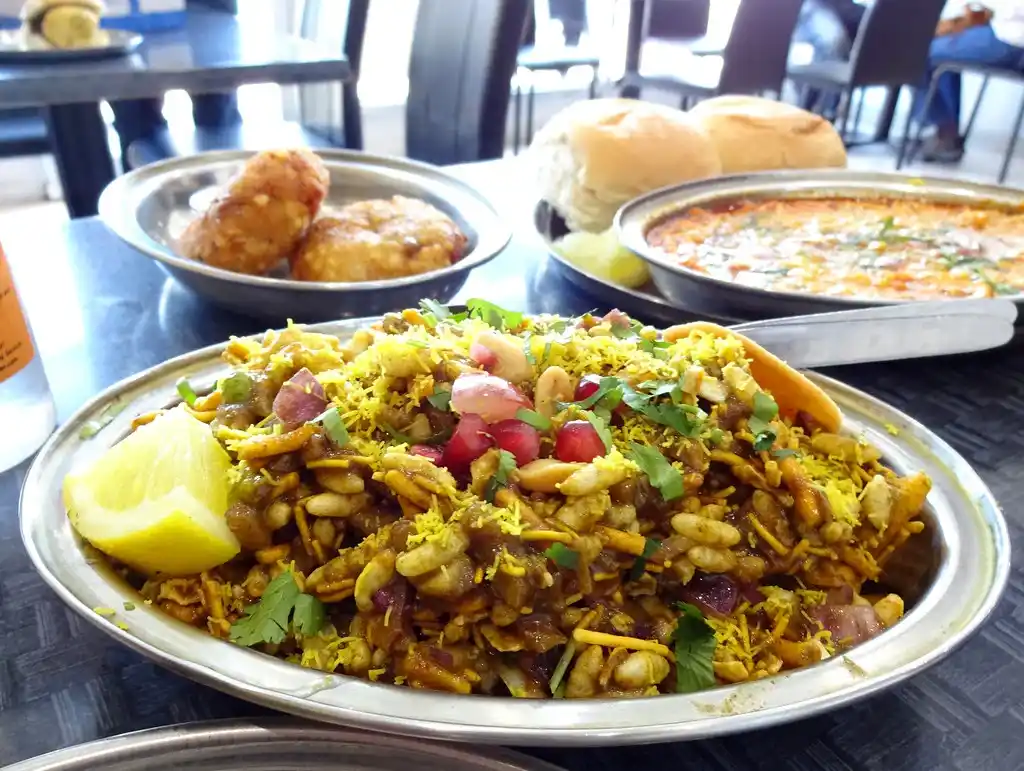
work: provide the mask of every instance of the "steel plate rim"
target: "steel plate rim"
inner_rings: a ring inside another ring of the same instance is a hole
[[[841,309],[900,305],[917,301],[880,298],[861,298],[786,290],[764,289],[744,285],[711,276],[673,262],[646,244],[646,231],[651,221],[663,219],[695,203],[741,195],[753,195],[785,191],[784,185],[818,182],[828,185],[838,188],[850,182],[871,183],[884,186],[877,189],[875,197],[883,197],[888,193],[911,188],[925,195],[933,187],[954,187],[987,200],[1015,198],[1017,203],[1024,202],[1024,192],[1013,188],[946,178],[887,172],[832,168],[828,169],[768,171],[725,175],[668,186],[644,194],[627,202],[614,215],[612,226],[623,245],[650,265],[668,271],[678,277],[726,294],[734,293],[781,303],[798,302],[815,302]],[[662,201],[663,205],[658,213],[642,217],[636,211]],[[1024,294],[1006,298],[1024,307]]]
[[[3,771],[94,771],[112,763],[138,763],[138,769],[147,768],[138,754],[152,750],[153,755],[184,749],[191,753],[224,749],[242,744],[246,747],[309,744],[322,745],[327,759],[337,760],[337,753],[354,744],[386,750],[398,747],[411,753],[439,760],[458,761],[478,771],[561,771],[558,766],[516,751],[497,747],[470,748],[466,745],[447,742],[422,743],[411,738],[349,729],[282,716],[250,719],[224,719],[187,722],[134,731],[56,750],[3,767]]]
[[[991,615],[1002,595],[1011,570],[1009,532],[997,500],[971,465],[945,441],[908,415],[857,389],[813,372],[808,375],[840,398],[855,398],[899,417],[903,425],[926,434],[936,450],[950,457],[957,468],[942,467],[957,480],[968,476],[976,505],[986,502],[986,514],[976,508],[974,512],[986,522],[990,558],[985,564],[989,575],[983,597],[970,618],[959,625],[953,638],[931,646],[926,652],[878,677],[845,686],[840,693],[826,693],[782,706],[744,710],[731,714],[714,714],[684,724],[666,719],[637,726],[609,726],[581,725],[568,728],[516,725],[487,726],[432,717],[442,706],[491,698],[404,690],[403,699],[419,701],[423,717],[410,718],[356,710],[348,706],[316,701],[317,692],[300,696],[230,677],[200,662],[184,660],[115,626],[108,618],[95,612],[50,570],[31,536],[26,510],[40,494],[37,478],[54,450],[74,438],[87,417],[148,381],[180,373],[190,367],[220,356],[224,343],[218,343],[171,359],[110,386],[83,406],[49,438],[31,465],[20,494],[19,527],[27,553],[40,576],[74,612],[110,636],[152,660],[195,681],[252,702],[314,720],[390,734],[452,741],[540,746],[600,746],[704,739],[772,726],[817,715],[869,697],[933,666],[965,643]],[[377,317],[309,325],[311,330],[345,335]],[[574,711],[582,705],[548,700],[526,705],[518,700],[502,700],[534,711],[540,704],[542,709]],[[814,667],[739,686],[747,688],[808,674],[835,662],[825,662]],[[847,656],[879,648],[886,638],[884,634],[852,650]],[[674,701],[701,694],[659,696],[655,699]],[[231,654],[267,658],[262,654],[239,649]],[[357,681],[370,688],[392,690],[393,686]],[[613,709],[622,700],[592,700]],[[703,694],[737,688],[726,686]],[[179,625],[168,618],[165,623]]]
[[[448,267],[402,278],[361,282],[319,282],[251,275],[233,272],[183,257],[155,241],[138,225],[129,193],[132,186],[143,180],[150,180],[175,169],[197,166],[204,161],[210,166],[243,161],[257,151],[239,150],[209,151],[181,158],[171,158],[141,167],[115,179],[101,193],[98,205],[99,218],[116,235],[129,246],[172,270],[180,270],[230,284],[240,284],[262,289],[339,294],[373,292],[409,287],[470,272],[495,258],[511,241],[512,233],[492,203],[476,188],[437,166],[404,158],[333,148],[315,148],[314,152],[324,160],[366,166],[381,166],[441,180],[447,187],[457,189],[487,212],[490,222],[474,223],[478,242],[470,253]]]

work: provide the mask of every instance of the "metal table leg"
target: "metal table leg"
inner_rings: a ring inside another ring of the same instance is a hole
[[[631,0],[627,32],[624,78],[628,78],[639,73],[641,50],[646,26],[647,4],[646,0]],[[620,97],[625,98],[639,98],[641,89],[631,84],[620,89]]]
[[[53,150],[67,208],[72,219],[97,215],[98,196],[115,175],[114,168],[108,145],[106,127],[102,119],[98,102],[49,106],[45,112]]]

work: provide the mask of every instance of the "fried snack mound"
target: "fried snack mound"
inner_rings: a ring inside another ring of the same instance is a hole
[[[247,161],[224,195],[216,200],[203,216],[191,223],[180,239],[180,248],[185,256],[210,265],[239,273],[262,275],[293,254],[315,218],[326,195],[329,183],[329,173],[319,157],[307,149],[262,151]]]
[[[308,281],[357,282],[397,278],[420,274],[450,266],[462,256],[467,239],[452,219],[431,205],[419,200],[396,196],[388,200],[370,200],[353,203],[343,208],[333,217],[326,217],[313,225],[305,242],[292,261],[292,270],[295,278]]]

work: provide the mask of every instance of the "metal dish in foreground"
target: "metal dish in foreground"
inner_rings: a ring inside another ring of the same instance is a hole
[[[1006,525],[992,494],[966,461],[935,434],[892,407],[831,379],[811,374],[844,409],[845,430],[878,445],[887,463],[902,474],[921,469],[933,479],[924,533],[888,567],[884,581],[909,600],[910,611],[896,626],[850,652],[808,668],[749,683],[689,694],[626,700],[519,700],[509,697],[459,696],[369,682],[307,669],[214,638],[141,603],[133,610],[100,616],[93,608],[121,609],[139,596],[98,559],[90,559],[69,523],[61,498],[62,479],[70,470],[98,456],[127,433],[134,415],[172,404],[177,380],[184,375],[199,391],[226,373],[217,345],[176,358],[115,385],[88,403],[50,438],[29,470],[21,496],[21,532],[28,554],[44,579],[74,611],[132,649],[190,678],[248,700],[308,718],[389,733],[449,740],[530,745],[602,745],[687,740],[757,729],[806,717],[873,695],[940,661],[974,633],[994,608],[1009,574],[1010,546]],[[368,320],[353,320],[311,327],[346,338]]]
[[[650,281],[640,288],[632,288],[620,285],[589,272],[571,262],[557,252],[552,245],[554,241],[568,234],[569,230],[560,216],[546,201],[539,201],[534,209],[534,224],[544,243],[553,265],[564,278],[592,296],[645,322],[671,324],[699,318],[725,324],[737,322],[741,320],[733,316],[698,314],[677,305],[667,298]]]
[[[288,319],[304,322],[374,315],[414,306],[424,297],[446,302],[456,294],[473,270],[499,254],[512,235],[490,203],[475,189],[437,167],[418,162],[351,151],[317,150],[330,173],[331,187],[322,209],[324,213],[353,201],[402,195],[427,201],[453,218],[468,238],[467,251],[459,261],[444,269],[397,279],[349,283],[299,281],[295,279],[245,275],[210,266],[178,255],[174,243],[188,224],[253,153],[245,151],[213,152],[151,164],[118,178],[107,187],[99,201],[99,215],[106,225],[126,243],[156,260],[173,277],[214,304],[281,325]]]
[[[903,174],[831,169],[821,169],[733,175],[674,186],[649,193],[626,204],[616,214],[614,226],[622,243],[649,263],[654,283],[669,301],[702,314],[736,316],[746,319],[757,319],[897,304],[905,301],[824,296],[820,294],[759,289],[712,277],[677,264],[649,246],[646,237],[650,227],[693,206],[705,206],[736,198],[806,198],[810,197],[911,198],[952,203],[1022,205],[1024,193],[1013,189],[949,179],[915,177]],[[1020,306],[1024,303],[1024,295],[1010,298]]]
[[[363,732],[346,731],[287,718],[196,722],[130,733],[64,749],[8,766],[4,771],[168,771],[186,769],[194,771],[367,771],[406,771],[412,767],[424,771],[558,771],[557,767],[530,757],[502,749],[475,750],[439,743],[426,743]]]
[[[0,31],[0,63],[15,64],[76,62],[126,56],[136,51],[143,41],[142,35],[128,31],[113,29],[105,30],[108,36],[107,45],[94,47],[71,49],[62,49],[39,46],[26,39],[21,29]]]

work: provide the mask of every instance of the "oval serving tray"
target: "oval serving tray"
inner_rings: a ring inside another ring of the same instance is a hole
[[[532,745],[599,745],[688,740],[757,729],[814,715],[872,695],[937,663],[974,633],[993,609],[1009,575],[1010,547],[1006,525],[993,495],[966,461],[931,431],[893,408],[836,380],[810,375],[833,396],[844,412],[844,430],[863,436],[880,448],[887,463],[900,472],[924,470],[933,480],[926,530],[900,564],[890,564],[886,580],[913,601],[907,616],[898,625],[848,653],[810,667],[764,680],[695,693],[633,700],[541,701],[479,696],[458,696],[374,683],[310,670],[220,641],[140,603],[133,611],[103,617],[92,610],[97,607],[120,608],[138,596],[101,563],[89,560],[68,521],[59,490],[65,473],[100,454],[128,432],[133,415],[174,403],[176,381],[185,375],[197,388],[209,386],[226,371],[219,344],[176,358],[115,385],[92,400],[55,433],[40,452],[27,475],[21,497],[21,532],[28,554],[44,579],[73,610],[124,644],[179,673],[243,699],[312,719],[398,734],[451,740]],[[310,329],[348,337],[368,319],[318,325]]]
[[[736,316],[746,319],[758,319],[898,304],[908,301],[849,297],[835,297],[807,292],[770,290],[746,286],[704,274],[679,265],[647,244],[646,234],[653,225],[685,209],[695,206],[705,206],[736,198],[800,198],[815,197],[908,198],[964,204],[999,204],[1019,206],[1024,203],[1024,192],[1008,188],[950,179],[920,177],[906,174],[838,169],[776,171],[731,175],[664,188],[641,196],[625,204],[616,214],[614,226],[622,244],[643,258],[649,265],[654,283],[670,302],[702,314]],[[1024,307],[1024,294],[1007,298]]]
[[[346,150],[317,149],[330,174],[331,186],[320,215],[354,201],[402,195],[427,201],[451,217],[468,238],[467,252],[457,262],[443,269],[395,279],[360,282],[316,282],[236,273],[192,260],[178,254],[174,244],[190,221],[199,216],[195,206],[206,206],[254,152],[244,151],[209,152],[150,164],[115,179],[100,196],[99,217],[121,240],[154,260],[173,277],[210,302],[245,315],[269,320],[277,327],[289,319],[305,322],[373,315],[415,306],[424,296],[447,303],[463,285],[471,271],[494,258],[508,243],[512,234],[488,200],[476,190],[437,166],[413,161]]]
[[[414,767],[420,771],[558,771],[557,767],[531,757],[500,749],[474,750],[442,743],[427,743],[370,733],[344,730],[287,718],[270,718],[258,720],[229,720],[190,723],[134,732],[60,750],[5,767],[4,771],[196,771],[387,771],[406,771]]]

